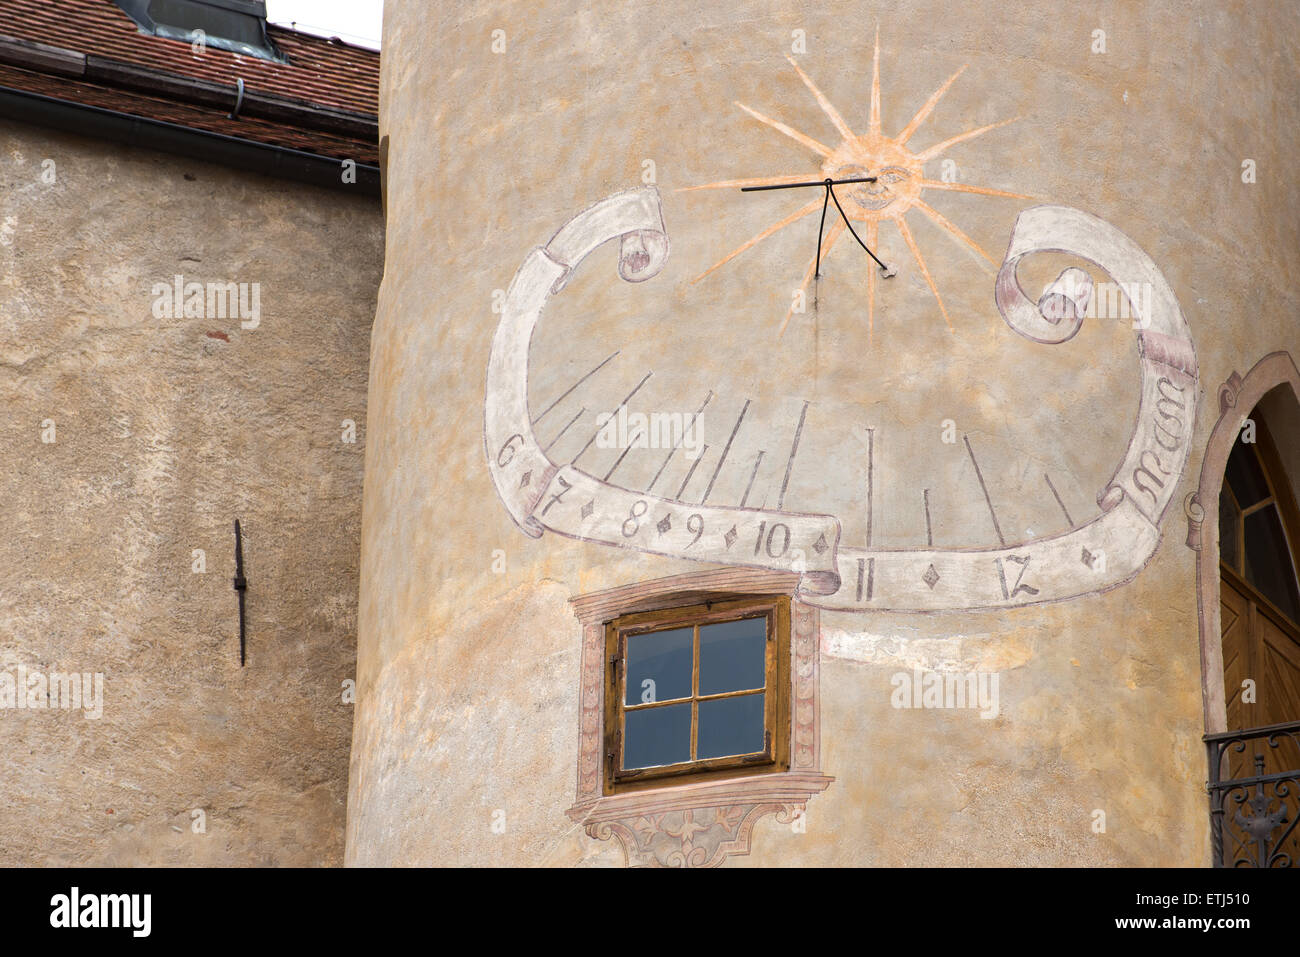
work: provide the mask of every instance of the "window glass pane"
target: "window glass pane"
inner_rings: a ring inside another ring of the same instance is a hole
[[[646,768],[673,764],[690,760],[691,706],[690,702],[625,712],[624,769]]]
[[[220,8],[211,7],[188,0],[152,0],[149,6],[149,14],[158,23],[187,30],[203,29],[208,36],[223,38],[260,47],[263,42],[261,23],[257,17]]]
[[[1300,621],[1300,598],[1297,594],[1297,583],[1286,541],[1276,507],[1271,504],[1245,517],[1244,537],[1245,541],[1245,564],[1244,577],[1255,587],[1294,621]]]
[[[697,757],[701,759],[762,752],[764,745],[764,693],[747,695],[700,702],[697,747]]]
[[[689,627],[628,636],[627,647],[625,705],[632,705],[690,697],[692,693],[693,641],[693,629]]]
[[[1225,474],[1240,507],[1244,510],[1264,499],[1270,494],[1255,452],[1253,444],[1238,440],[1233,443]]]
[[[766,616],[702,626],[700,630],[700,670],[699,695],[705,695],[765,687],[767,627]]]
[[[1219,507],[1219,536],[1221,561],[1234,570],[1240,572],[1241,566],[1238,545],[1238,525],[1240,514],[1225,482],[1221,493]]]

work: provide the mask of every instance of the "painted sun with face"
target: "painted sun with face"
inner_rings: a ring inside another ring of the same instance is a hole
[[[1032,198],[1022,194],[925,178],[924,165],[954,146],[1012,122],[1014,118],[972,129],[914,153],[907,144],[966,67],[962,67],[932,94],[903,129],[893,138],[881,133],[879,55],[879,33],[877,29],[873,61],[873,75],[867,132],[858,135],[792,57],[786,57],[841,137],[834,148],[744,104],[735,104],[748,115],[801,144],[821,159],[821,179],[839,180],[874,177],[875,182],[840,185],[835,192],[843,211],[870,249],[876,249],[881,221],[893,222],[932,292],[950,332],[953,326],[944,302],[904,216],[917,209],[946,232],[976,252],[992,268],[997,264],[974,240],[920,198],[926,188],[1023,199]],[[820,190],[815,198],[746,241],[693,280],[699,282],[748,249],[794,223],[822,211],[826,197]],[[797,173],[710,183],[681,190],[725,189],[807,182],[812,178],[807,170]],[[845,230],[845,218],[836,216],[822,238],[819,258],[823,261]],[[868,269],[868,335],[873,334],[876,273]],[[803,295],[814,276],[818,256],[811,257],[799,288]],[[777,334],[783,334],[795,310],[793,302]]]

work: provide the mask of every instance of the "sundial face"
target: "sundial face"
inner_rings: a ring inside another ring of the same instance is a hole
[[[701,561],[799,571],[801,599],[841,611],[928,611],[1057,602],[1114,586],[1135,577],[1157,546],[1159,524],[1186,460],[1196,394],[1196,359],[1179,306],[1155,264],[1114,226],[1075,209],[1039,204],[1010,192],[927,178],[927,163],[1010,120],[956,133],[927,146],[910,145],[960,70],[892,137],[881,130],[878,46],[867,122],[856,132],[798,64],[790,62],[837,136],[824,141],[742,103],[745,114],[803,147],[804,161],[772,175],[723,178],[663,195],[646,187],[595,200],[519,267],[493,345],[485,404],[485,454],[503,503],[522,530]],[[672,244],[672,222],[706,197],[717,202],[718,229],[725,230],[728,205],[771,202],[771,223],[713,263],[705,251]],[[978,194],[1021,211],[1000,261],[922,197],[930,189]],[[970,265],[955,287],[961,310],[951,310],[922,248],[935,238],[964,247]],[[869,177],[875,181],[837,187],[818,247],[815,231],[826,196],[820,189],[741,194],[739,187]],[[882,242],[908,254],[894,279],[884,279],[852,240],[834,249],[849,228],[873,250]],[[784,315],[735,301],[736,291],[773,286],[800,291]],[[1093,282],[1118,283],[1122,318],[1083,319]],[[879,328],[902,303],[925,330]],[[1066,262],[1073,265],[1046,296],[1038,293]],[[921,240],[908,225],[909,214],[931,223]]]

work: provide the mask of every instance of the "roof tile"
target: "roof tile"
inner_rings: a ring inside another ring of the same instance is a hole
[[[143,34],[112,0],[0,0],[0,34],[232,87],[242,78],[247,89],[305,102],[313,106],[374,116],[378,114],[379,53],[269,25],[268,34],[291,62],[284,64],[209,47],[197,55],[187,43]],[[377,162],[377,143],[243,117],[231,121],[225,112],[13,68],[0,66],[0,83],[19,89],[234,136],[370,163]]]

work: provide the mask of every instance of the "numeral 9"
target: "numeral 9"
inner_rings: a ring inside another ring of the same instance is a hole
[[[687,521],[687,526],[688,530],[695,533],[695,538],[685,547],[689,548],[698,542],[704,531],[704,521],[702,515],[695,513],[690,516]]]

